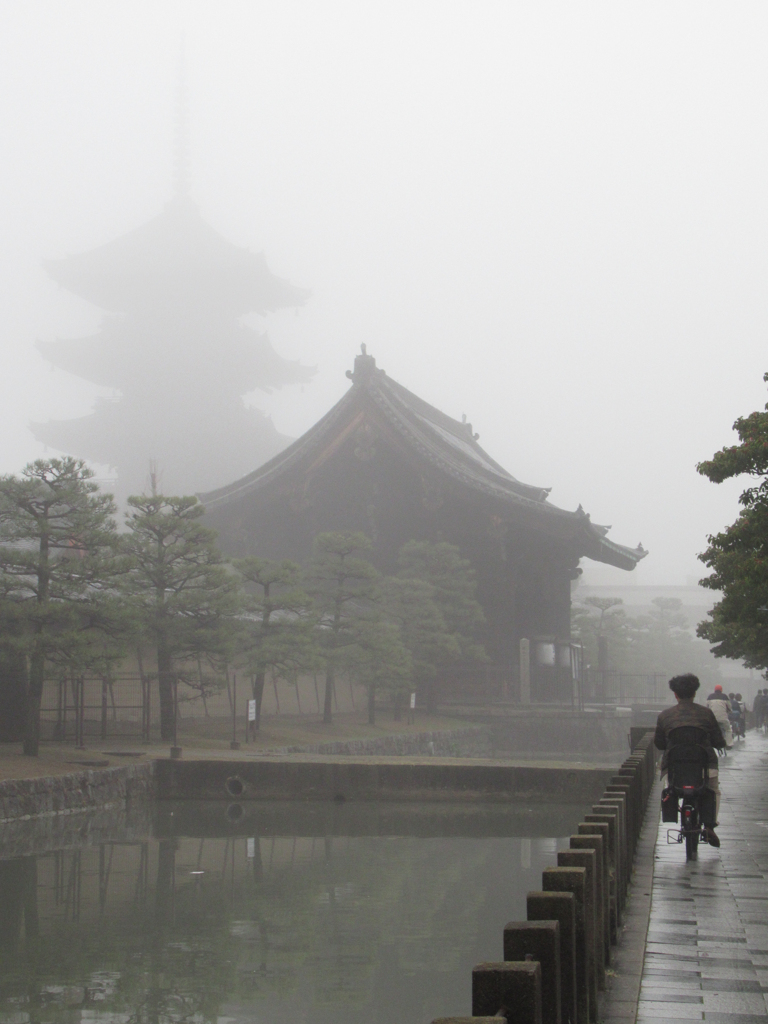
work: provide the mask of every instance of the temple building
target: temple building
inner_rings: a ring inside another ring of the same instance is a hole
[[[568,512],[549,503],[547,489],[521,483],[482,450],[470,424],[451,419],[389,377],[363,349],[348,376],[352,383],[346,394],[316,425],[271,461],[226,487],[202,495],[209,525],[218,531],[222,548],[229,554],[307,560],[315,534],[326,531],[363,531],[374,541],[374,560],[383,572],[394,572],[398,551],[407,540],[444,540],[458,546],[477,573],[478,597],[487,618],[486,648],[492,664],[468,669],[470,674],[483,676],[498,696],[520,696],[529,684],[531,699],[569,701],[573,690],[570,656],[570,590],[583,556],[631,571],[647,553],[641,546],[629,548],[607,539],[608,528],[596,525],[582,509]]]
[[[92,413],[79,419],[32,424],[37,439],[59,451],[113,467],[118,472],[117,493],[122,498],[145,489],[151,459],[158,464],[165,493],[189,493],[220,486],[282,450],[288,442],[260,410],[244,406],[243,396],[256,388],[266,392],[309,380],[314,371],[278,356],[265,335],[240,322],[247,313],[264,314],[305,304],[309,293],[272,274],[263,256],[232,244],[209,226],[189,196],[182,176],[175,196],[158,216],[142,226],[87,253],[45,262],[49,275],[62,286],[106,312],[101,331],[94,336],[37,343],[42,355],[56,366],[93,383],[119,390],[119,398],[98,398]]]

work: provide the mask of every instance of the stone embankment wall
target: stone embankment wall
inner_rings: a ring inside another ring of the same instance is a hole
[[[296,754],[269,757],[263,755],[245,760],[159,760],[155,766],[156,797],[161,800],[310,801],[500,802],[582,803],[597,798],[610,774],[610,769],[593,765],[571,765],[434,757],[339,756],[316,754]]]
[[[0,827],[12,821],[22,821],[36,818],[75,814],[97,807],[125,807],[134,802],[146,800],[154,795],[154,765],[149,763],[108,768],[82,770],[63,775],[0,782]]]

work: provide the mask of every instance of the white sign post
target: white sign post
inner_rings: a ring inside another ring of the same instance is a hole
[[[255,734],[256,711],[256,699],[249,699],[247,703],[246,742],[247,744],[249,741],[249,734],[251,735]]]

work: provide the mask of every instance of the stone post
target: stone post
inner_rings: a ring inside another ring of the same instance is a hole
[[[596,856],[593,850],[569,850],[559,851],[557,858],[558,866],[567,867],[581,867],[586,869],[587,875],[585,885],[585,939],[587,946],[588,980],[590,988],[590,1021],[596,1020],[598,988],[604,987],[604,972],[602,960],[602,941],[598,944],[596,921],[597,890],[596,867]]]
[[[598,882],[596,896],[596,923],[598,946],[601,946],[600,958],[604,970],[610,962],[610,917],[608,887],[606,847],[602,835],[595,830],[589,831],[585,824],[578,827],[578,834],[570,837],[569,844],[571,849],[593,849],[596,854],[596,877]]]
[[[477,965],[472,971],[472,1016],[503,1016],[517,1024],[542,1024],[541,993],[541,965],[534,961],[518,962],[490,962]]]
[[[555,920],[533,922],[529,921],[508,923],[505,927],[503,938],[503,961],[523,961],[529,956],[541,965],[541,993],[542,1019],[550,1024],[561,1024],[561,982],[559,921]]]
[[[586,932],[586,920],[588,916],[586,903],[588,896],[586,881],[586,869],[582,867],[558,867],[546,869],[542,872],[542,889],[546,892],[571,892],[575,899],[575,949],[576,1003],[578,1024],[587,1024],[590,1020],[590,997],[588,951]]]
[[[603,916],[603,924],[606,960],[606,964],[610,963],[610,949],[612,941],[611,914],[611,877],[610,862],[612,858],[610,844],[609,826],[607,822],[590,822],[586,821],[579,824],[577,829],[580,836],[599,836],[602,840],[603,880],[604,897]]]
[[[621,854],[618,831],[619,819],[619,813],[617,808],[610,808],[604,805],[593,805],[593,811],[585,815],[585,824],[605,824],[608,828],[608,840],[607,845],[609,852],[608,863],[609,863],[611,942],[616,943],[618,936],[618,928],[621,923],[621,916],[618,898],[618,892],[621,882]]]
[[[631,867],[627,842],[626,821],[626,797],[618,792],[604,795],[595,807],[615,810],[618,814],[618,831],[620,851],[620,873],[619,877],[620,883],[617,891],[617,895],[620,911],[624,906]]]
[[[508,1024],[506,1017],[476,1017],[470,1016],[468,1017],[447,1017],[434,1019],[430,1024]]]
[[[576,971],[576,901],[573,892],[540,892],[527,893],[527,917],[530,922],[555,920],[559,923],[560,946],[560,978],[561,1016],[564,1024],[577,1024]]]

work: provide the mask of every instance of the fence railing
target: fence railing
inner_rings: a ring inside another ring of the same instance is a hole
[[[612,705],[669,702],[668,674],[633,674],[610,670],[597,670],[587,667],[584,671],[583,698],[585,703],[612,704]]]

